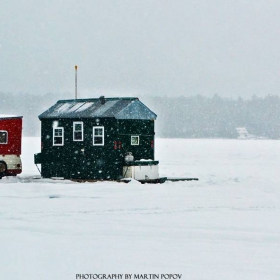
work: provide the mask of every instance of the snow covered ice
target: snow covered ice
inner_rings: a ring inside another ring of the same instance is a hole
[[[76,274],[117,273],[136,273],[182,274],[182,279],[222,279],[233,280],[280,279],[279,261],[280,257],[280,225],[279,221],[280,199],[279,175],[280,155],[280,141],[264,140],[155,139],[156,157],[159,162],[159,171],[161,176],[179,177],[198,177],[199,181],[176,182],[142,185],[137,180],[127,184],[114,182],[76,183],[72,181],[29,179],[39,174],[33,162],[33,154],[40,151],[40,138],[23,138],[23,173],[17,178],[3,178],[0,183],[0,279],[11,280],[19,279],[26,280],[34,279],[47,280],[76,279]]]

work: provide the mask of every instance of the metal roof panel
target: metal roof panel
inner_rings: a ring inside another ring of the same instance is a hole
[[[137,98],[104,98],[105,103],[101,102],[101,99],[94,99],[60,100],[46,111],[39,115],[39,119],[46,119],[69,118],[84,118],[107,117],[113,117],[117,119],[156,119],[156,115]]]

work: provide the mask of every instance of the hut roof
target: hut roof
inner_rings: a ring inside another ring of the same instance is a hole
[[[54,105],[46,111],[39,116],[39,120],[46,119],[69,118],[92,118],[101,117],[121,119],[136,119],[147,120],[156,119],[157,115],[153,112],[147,107],[137,98],[106,98],[102,96],[100,98],[90,99],[82,99],[60,100]]]
[[[0,115],[0,119],[11,119],[18,118],[22,118],[22,116],[11,115],[1,114]]]

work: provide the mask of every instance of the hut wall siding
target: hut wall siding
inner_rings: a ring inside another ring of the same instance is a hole
[[[7,133],[7,144],[0,144],[0,153],[4,155],[21,155],[21,149],[22,129],[22,118],[20,117],[21,118],[1,119],[0,122],[0,130],[8,132]]]
[[[60,177],[78,179],[119,179],[122,174],[122,168],[125,156],[127,152],[132,152],[136,160],[145,159],[150,159],[154,160],[154,150],[151,146],[151,141],[154,140],[154,121],[140,120],[125,120],[121,121],[111,118],[100,118],[97,125],[96,119],[59,119],[55,120],[47,119],[42,121],[41,138],[42,136],[42,176],[47,178],[52,177]],[[64,146],[53,146],[53,126],[54,120],[58,127],[64,127]],[[104,146],[93,146],[93,126],[104,126]],[[84,141],[73,141],[73,123],[77,121],[82,121],[84,129]],[[140,139],[139,145],[131,146],[131,135],[138,135]],[[121,148],[114,149],[114,141],[121,142]]]

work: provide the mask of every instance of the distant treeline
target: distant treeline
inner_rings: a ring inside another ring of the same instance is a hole
[[[156,121],[156,137],[181,138],[237,138],[236,127],[246,127],[249,133],[259,137],[265,137],[273,139],[280,139],[280,97],[276,96],[268,96],[261,98],[253,96],[250,100],[240,98],[236,99],[224,98],[218,96],[208,97],[198,95],[187,97],[155,97],[139,96],[140,100],[159,116]],[[0,93],[0,114],[12,114],[24,116],[24,136],[40,136],[40,122],[37,116],[47,109],[59,99],[69,99],[73,97],[68,94],[61,94],[51,93],[43,95]]]
[[[152,97],[145,97],[141,98],[158,116],[156,123],[156,129],[157,135],[161,137],[192,138],[237,138],[238,135],[236,129],[238,127],[245,127],[249,133],[259,137],[265,137],[273,139],[280,139],[280,97],[276,96],[268,96],[261,98],[254,96],[248,100],[240,98],[235,99],[223,98],[216,95],[212,97],[206,97],[198,95],[189,97],[164,97],[160,98]]]

